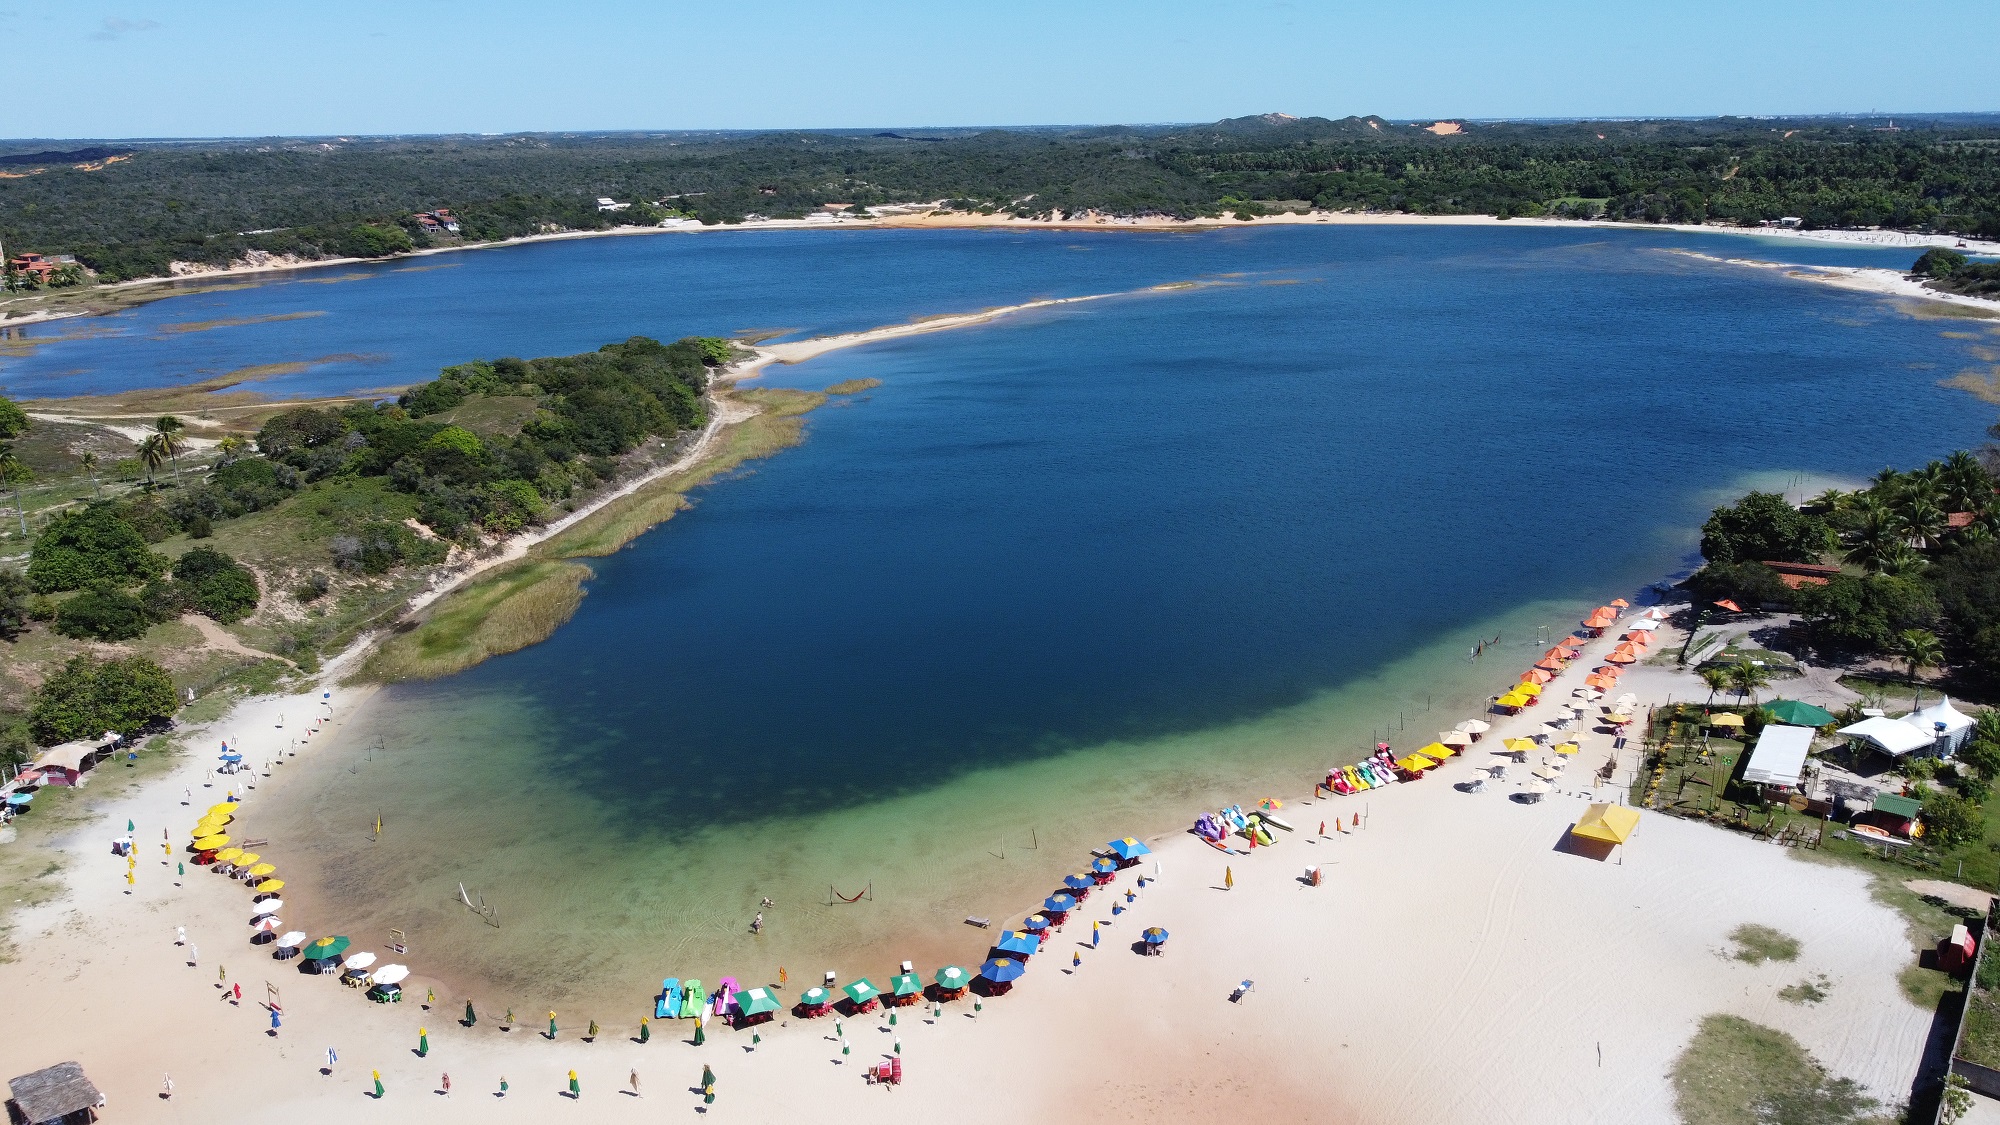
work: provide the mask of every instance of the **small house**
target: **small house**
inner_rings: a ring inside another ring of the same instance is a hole
[[[1928,733],[1907,722],[1878,715],[1839,729],[1838,733],[1848,738],[1855,750],[1876,750],[1892,758],[1900,758],[1918,751],[1928,751],[1934,747],[1935,739]]]
[[[81,1125],[97,1120],[95,1111],[107,1104],[104,1096],[85,1075],[79,1063],[70,1060],[10,1080],[9,1119],[31,1125]]]
[[[632,205],[628,203],[620,203],[609,197],[597,197],[596,202],[596,209],[601,212],[616,212],[628,209]]]
[[[1800,789],[1804,765],[1809,754],[1815,732],[1813,728],[1773,723],[1765,726],[1745,767],[1744,781],[1777,789]]]
[[[7,269],[13,272],[24,275],[43,284],[48,284],[63,263],[40,254],[31,252],[22,254],[7,260]]]

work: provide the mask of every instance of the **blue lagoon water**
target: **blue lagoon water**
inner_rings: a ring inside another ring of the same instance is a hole
[[[603,561],[576,618],[545,643],[438,682],[396,686],[265,809],[259,835],[314,837],[315,852],[294,858],[349,930],[411,928],[459,975],[528,1005],[588,997],[638,1004],[659,977],[771,971],[765,961],[877,971],[899,956],[975,957],[949,927],[968,913],[1015,916],[1102,839],[1175,826],[1209,801],[1303,792],[1317,768],[1354,757],[1382,731],[1424,742],[1513,675],[1582,609],[1683,568],[1706,508],[1736,490],[1856,478],[1979,442],[1992,408],[1939,382],[1978,360],[1984,322],[1926,319],[1879,299],[1665,252],[1673,248],[1839,264],[1904,265],[1909,254],[1664,233],[1546,229],[1310,228],[1180,235],[987,232],[752,233],[598,240],[459,255],[448,270],[370,269],[336,285],[295,281],[145,306],[110,333],[48,343],[0,365],[9,393],[77,392],[322,355],[370,355],[270,381],[267,390],[307,396],[415,380],[469,355],[552,354],[629,336],[766,330],[812,335],[1052,295],[1131,294],[829,355],[764,379],[811,389],[865,376],[883,385],[810,414],[804,443],[700,490],[696,506]],[[301,311],[326,315],[172,334],[159,325]],[[460,881],[502,906],[496,931],[451,904]],[[424,829],[372,843],[362,829],[377,814]],[[743,927],[764,894],[781,901],[762,939]],[[1466,648],[1498,633],[1504,644],[1475,665]],[[851,908],[828,900],[872,884],[875,899]]]

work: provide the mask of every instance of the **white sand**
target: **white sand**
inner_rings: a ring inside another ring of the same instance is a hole
[[[1688,251],[1671,251],[1681,255],[1712,263],[1779,272],[1788,277],[1845,289],[1885,296],[1948,304],[2000,313],[2000,301],[1931,289],[1897,270],[1867,267],[1808,266],[1753,259],[1725,258]]]
[[[1572,784],[1537,806],[1511,801],[1512,781],[1473,795],[1452,788],[1473,766],[1456,758],[1423,783],[1287,806],[1298,832],[1251,856],[1226,857],[1186,834],[1154,842],[1164,874],[1090,951],[1076,944],[1111,904],[1101,891],[1016,988],[973,1021],[962,1001],[935,1027],[913,1011],[899,1020],[910,1081],[894,1093],[864,1086],[859,1066],[891,1048],[878,1016],[847,1022],[854,1053],[843,1065],[828,1021],[776,1027],[753,1055],[746,1034],[721,1030],[698,1050],[662,1026],[645,1047],[619,1026],[591,1045],[577,1040],[585,1014],[563,1013],[557,1042],[537,1038],[545,1012],[517,1012],[524,1026],[502,1035],[490,1009],[472,1031],[457,1026],[463,997],[440,997],[442,1011],[423,1012],[425,949],[412,949],[406,1002],[378,1007],[327,979],[301,977],[248,945],[247,890],[196,868],[178,888],[158,849],[163,824],[175,842],[222,790],[199,785],[215,736],[231,735],[254,763],[285,749],[316,705],[300,696],[250,701],[210,729],[171,776],[103,804],[90,827],[39,845],[61,853],[74,884],[67,899],[18,916],[19,961],[0,967],[0,990],[13,1001],[6,1052],[12,1073],[74,1057],[108,1093],[117,1120],[526,1121],[588,1111],[591,1120],[639,1120],[692,1112],[703,1062],[719,1074],[714,1120],[1018,1120],[1195,1121],[1248,1109],[1309,1120],[1385,1122],[1595,1122],[1614,1104],[1621,1122],[1672,1122],[1667,1070],[1703,1015],[1729,1011],[1794,1034],[1836,1073],[1860,1079],[1887,1102],[1906,1096],[1931,1017],[1900,996],[1894,975],[1911,958],[1900,917],[1869,899],[1864,875],[1704,826],[1647,814],[1634,841],[1609,863],[1558,847],[1586,799]],[[1778,927],[1805,942],[1799,962],[1752,967],[1725,958],[1726,933],[1745,921]],[[140,883],[130,897],[108,844],[129,817],[139,824]],[[1537,725],[1591,660],[1550,687],[1551,703],[1499,724],[1470,756]],[[1825,1003],[1800,1008],[1776,999],[1778,988],[1822,972],[1833,981]],[[1128,947],[1152,923],[1173,931],[1166,956],[1142,959]],[[1610,752],[1608,736],[1594,735],[1570,772],[1580,785]],[[282,988],[285,1027],[273,1038],[260,1002],[267,979]],[[1320,820],[1368,812],[1366,829],[1315,841]],[[243,1008],[219,1000],[217,964],[246,985]],[[333,933],[339,921],[286,910],[286,927]],[[579,1070],[589,1111],[560,1098],[568,1068]],[[367,693],[339,689],[331,713],[342,722]],[[614,1093],[634,1067],[644,1079],[644,1101]],[[1327,885],[1311,889],[1297,879],[1308,862],[1327,866]],[[172,942],[178,924],[201,949],[198,968]],[[387,1100],[368,1099],[370,1069],[383,1071]],[[431,1057],[413,1055],[419,1025],[431,1031]],[[289,842],[259,848],[283,871]],[[1227,994],[1246,977],[1258,988],[1238,1005]],[[331,1045],[343,1060],[330,1078],[318,1072]],[[163,1072],[177,1083],[171,1106],[157,1098]],[[356,935],[358,948],[381,949],[387,935]],[[432,1092],[447,1070],[456,1090],[449,1100]],[[504,1102],[491,1095],[503,1074],[514,1090]],[[1072,949],[1084,954],[1081,972],[1065,973]],[[883,981],[890,966],[850,966]],[[792,996],[816,967],[793,975]],[[1237,886],[1220,890],[1225,863]]]

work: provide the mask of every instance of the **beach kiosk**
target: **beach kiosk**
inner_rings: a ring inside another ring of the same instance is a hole
[[[1910,723],[1877,715],[1839,729],[1837,733],[1849,739],[1856,751],[1873,750],[1895,759],[1917,752],[1931,749],[1936,741],[1931,732],[1920,730]]]
[[[1803,769],[1816,731],[1812,727],[1777,724],[1770,724],[1764,728],[1745,767],[1744,781],[1771,789],[1795,790],[1800,788]]]
[[[11,1079],[9,1083],[9,1119],[35,1125],[52,1125],[95,1121],[95,1109],[106,1106],[106,1098],[86,1076],[78,1062],[67,1061]]]

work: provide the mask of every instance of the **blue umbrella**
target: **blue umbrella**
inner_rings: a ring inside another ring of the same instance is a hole
[[[32,802],[35,796],[35,792],[16,792],[7,796],[7,803],[16,806],[24,806]]]
[[[996,983],[1005,983],[1016,979],[1025,973],[1027,965],[1017,960],[1002,957],[988,959],[981,967],[980,976]]]
[[[1057,912],[1067,912],[1074,909],[1077,904],[1074,897],[1065,893],[1058,893],[1046,898],[1044,905],[1045,910]]]
[[[1023,956],[1031,956],[1038,952],[1041,939],[1036,935],[1024,930],[1008,932],[994,947],[1004,953],[1014,953]]]
[[[1132,837],[1128,837],[1110,842],[1105,846],[1124,860],[1131,860],[1146,854],[1150,854],[1150,850],[1146,845]]]
[[[232,763],[241,761],[243,756],[237,753],[230,752],[219,755],[219,760]]]
[[[1022,924],[1025,931],[1037,932],[1047,929],[1050,924],[1047,918],[1037,914],[1026,918]]]
[[[1097,873],[1106,874],[1115,873],[1118,869],[1117,863],[1109,858],[1100,858],[1093,861],[1092,870]]]
[[[1065,886],[1075,890],[1087,890],[1094,886],[1095,882],[1090,876],[1079,873],[1066,876],[1063,881]]]
[[[1168,931],[1158,926],[1145,929],[1142,934],[1144,941],[1148,944],[1162,944],[1166,942],[1169,936]]]

